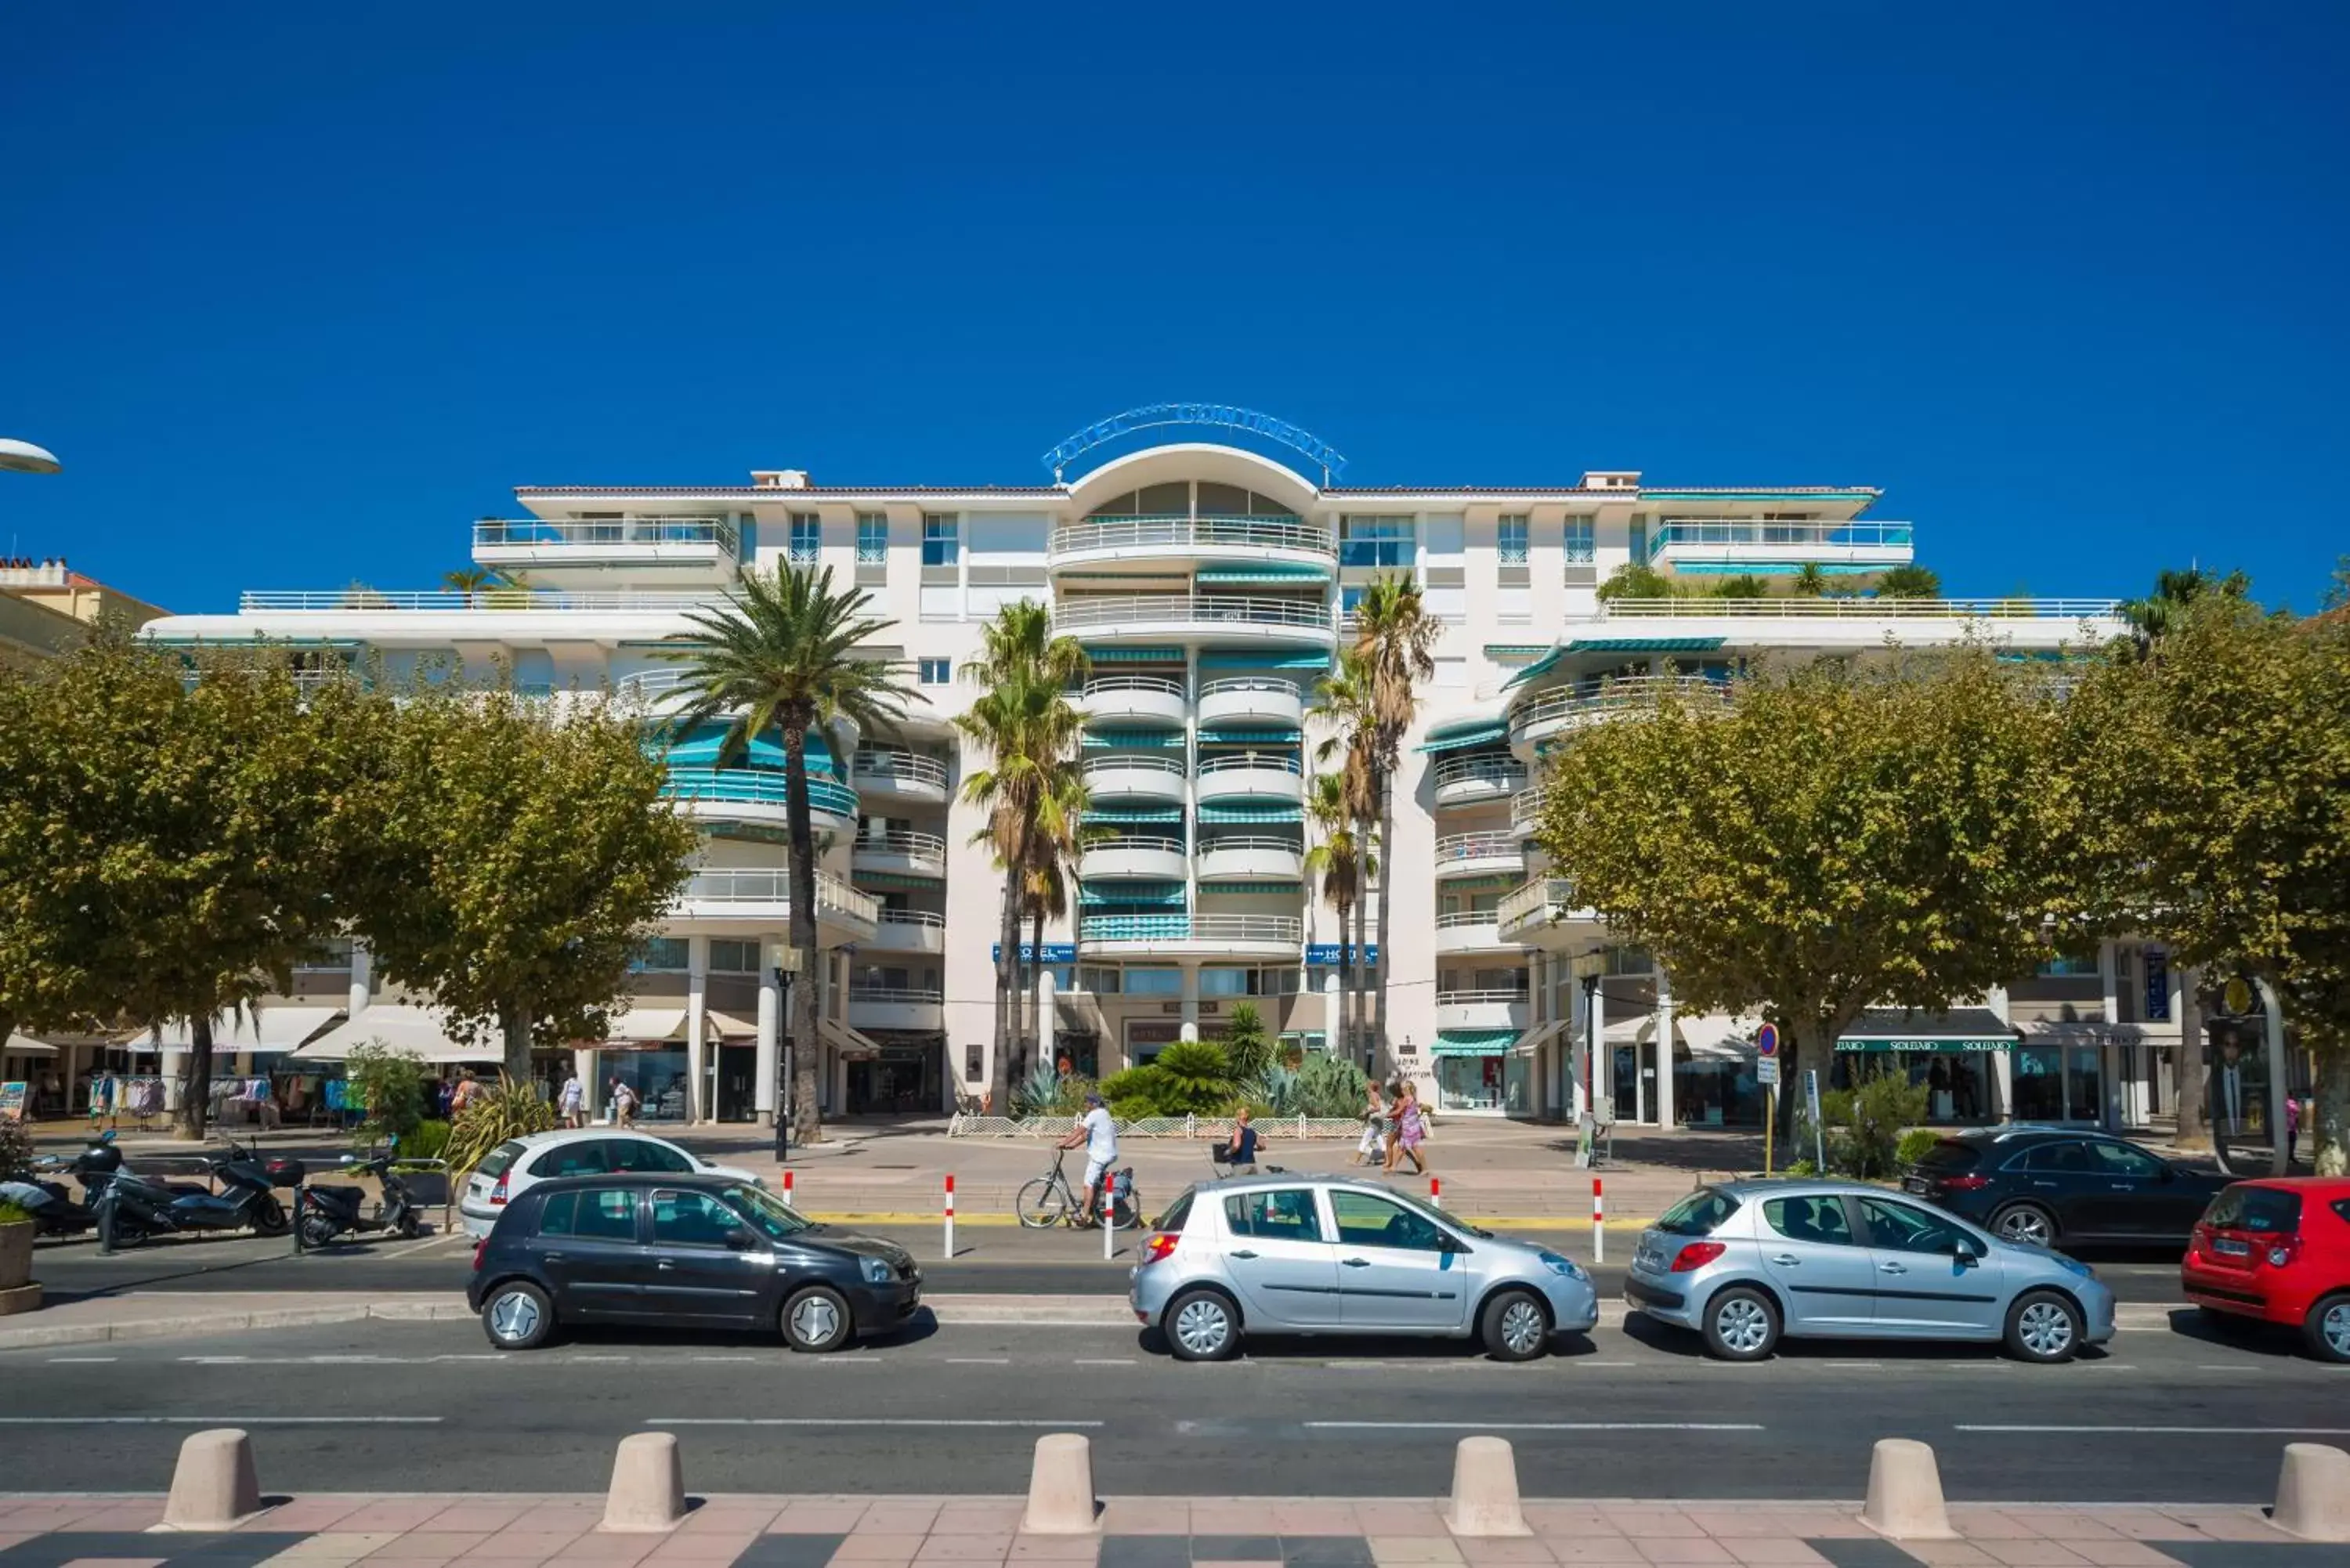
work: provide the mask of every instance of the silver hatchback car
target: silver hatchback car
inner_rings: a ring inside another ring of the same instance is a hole
[[[1731,1361],[1769,1357],[1781,1336],[1998,1342],[2020,1360],[2045,1363],[2066,1361],[2084,1345],[2103,1345],[2116,1331],[2113,1294],[2088,1266],[2050,1250],[2002,1241],[1961,1219],[1885,1189],[1854,1181],[1742,1180],[1700,1188],[1673,1206],[1639,1241],[1623,1291],[1627,1306],[1658,1321],[1697,1331],[1712,1355]]]
[[[1235,1354],[1245,1333],[1477,1336],[1495,1359],[1521,1362],[1544,1354],[1555,1333],[1587,1333],[1597,1322],[1596,1291],[1579,1263],[1544,1248],[1492,1235],[1415,1199],[1372,1181],[1335,1176],[1277,1173],[1199,1184],[1182,1193],[1141,1240],[1128,1301],[1139,1323],[1161,1328],[1177,1359],[1215,1361]]]

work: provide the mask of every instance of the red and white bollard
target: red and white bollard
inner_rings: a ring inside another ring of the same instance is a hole
[[[943,1244],[945,1260],[951,1262],[955,1258],[954,1231],[955,1205],[955,1178],[951,1172],[944,1176]]]
[[[1595,1175],[1592,1183],[1593,1212],[1593,1243],[1595,1262],[1604,1262],[1605,1239],[1603,1179]]]
[[[1441,1208],[1440,1178],[1432,1174],[1430,1179],[1430,1199],[1432,1207]]]
[[[786,1206],[792,1206],[794,1202],[794,1171],[786,1167],[782,1173],[782,1198]]]

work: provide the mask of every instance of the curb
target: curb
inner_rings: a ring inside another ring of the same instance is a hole
[[[1526,1230],[1579,1233],[1588,1231],[1589,1216],[1493,1216],[1447,1209],[1447,1215],[1465,1224],[1500,1230]],[[801,1210],[805,1218],[822,1223],[883,1225],[894,1227],[937,1226],[942,1221],[938,1211],[856,1210]],[[1016,1215],[992,1213],[970,1213],[959,1210],[955,1218],[958,1228],[979,1227],[1007,1228],[1018,1225]],[[1620,1217],[1608,1215],[1606,1225],[1611,1235],[1644,1230],[1657,1222],[1653,1217]]]
[[[0,1351],[333,1324],[375,1319],[409,1322],[469,1319],[473,1315],[461,1296],[449,1300],[365,1301],[294,1307],[276,1307],[175,1315],[120,1322],[53,1324],[0,1330]]]

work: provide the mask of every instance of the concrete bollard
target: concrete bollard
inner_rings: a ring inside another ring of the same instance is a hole
[[[2292,1443],[2284,1447],[2272,1522],[2280,1530],[2311,1542],[2350,1542],[2350,1451],[2311,1443]]]
[[[615,1532],[660,1532],[673,1529],[686,1515],[681,1454],[675,1434],[657,1431],[632,1434],[622,1438],[618,1446],[601,1530]]]
[[[201,1431],[189,1436],[182,1444],[162,1521],[166,1529],[184,1531],[216,1531],[229,1529],[261,1510],[256,1470],[249,1437],[244,1430],[230,1428]]]
[[[1027,1501],[1020,1530],[1026,1534],[1090,1534],[1098,1529],[1088,1438],[1075,1434],[1050,1434],[1036,1439]]]
[[[1480,1436],[1461,1438],[1458,1443],[1451,1497],[1443,1520],[1454,1535],[1471,1537],[1526,1536],[1531,1532],[1523,1516],[1513,1448],[1506,1439]]]
[[[1890,1540],[1947,1540],[1958,1538],[1949,1521],[1934,1452],[1929,1444],[1912,1439],[1887,1438],[1875,1442],[1862,1522]]]

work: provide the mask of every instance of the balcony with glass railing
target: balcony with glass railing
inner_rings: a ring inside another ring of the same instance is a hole
[[[1295,729],[1304,725],[1305,694],[1298,681],[1274,676],[1243,676],[1212,680],[1201,685],[1197,703],[1198,718],[1203,730],[1222,726],[1269,725]]]
[[[698,817],[707,820],[734,820],[776,826],[788,826],[787,780],[781,770],[712,767],[671,764],[662,787],[662,795],[679,802]],[[811,774],[807,782],[812,826],[818,831],[836,831],[857,821],[859,802],[855,791],[827,777]]]
[[[1047,542],[1047,562],[1053,567],[1108,565],[1182,566],[1198,561],[1274,565],[1326,574],[1335,566],[1335,541],[1329,529],[1292,515],[1200,515],[1159,514],[1097,516],[1055,528]]]
[[[945,916],[933,910],[880,908],[873,935],[862,945],[868,949],[934,953],[944,950]]]
[[[1138,833],[1102,836],[1088,843],[1079,859],[1079,876],[1086,880],[1125,878],[1166,882],[1184,879],[1190,868],[1186,843],[1180,837]]]
[[[1773,574],[1794,572],[1807,564],[1850,572],[1872,571],[1910,563],[1914,557],[1912,524],[1870,520],[1783,520],[1741,518],[1667,517],[1649,534],[1649,564],[1668,572]]]
[[[1207,755],[1198,764],[1194,784],[1200,803],[1250,801],[1302,803],[1304,784],[1301,758],[1295,751],[1251,751]]]
[[[1112,753],[1088,757],[1082,765],[1082,774],[1093,800],[1102,804],[1124,800],[1180,804],[1187,798],[1187,767],[1181,757],[1143,753]]]
[[[1185,723],[1188,701],[1184,681],[1173,678],[1144,675],[1101,676],[1085,682],[1078,701],[1090,723],[1179,728]]]
[[[1524,786],[1528,774],[1524,764],[1513,758],[1486,754],[1473,755],[1456,754],[1438,758],[1430,771],[1436,806],[1442,807],[1468,805],[1511,797]]]
[[[1223,595],[1137,594],[1059,597],[1052,609],[1054,630],[1087,641],[1170,639],[1234,643],[1262,642],[1323,647],[1335,645],[1336,623],[1329,606],[1320,599]]]
[[[1141,955],[1154,952],[1206,953],[1295,958],[1304,940],[1303,920],[1296,917],[1216,912],[1212,913],[1165,913],[1084,916],[1078,923],[1078,940],[1083,950],[1104,956]]]
[[[473,590],[380,590],[362,586],[329,590],[245,590],[239,597],[241,614],[333,612],[344,616],[377,613],[403,615],[518,613],[536,614],[593,612],[605,615],[663,617],[662,631],[691,629],[681,620],[683,613],[724,603],[723,595],[709,590],[645,589],[575,589],[508,585]],[[463,635],[484,635],[469,628]]]
[[[679,896],[672,918],[750,924],[778,930],[788,919],[791,898],[789,872],[782,867],[704,870],[691,876]],[[873,935],[879,910],[876,900],[829,874],[818,872],[816,877],[816,909],[820,929],[829,927],[829,940],[863,940]]]
[[[908,751],[891,748],[866,747],[855,752],[850,776],[860,794],[935,805],[947,801],[948,774],[945,763],[937,758]]]
[[[1201,883],[1296,882],[1302,877],[1304,852],[1297,839],[1271,835],[1223,833],[1201,837],[1195,859],[1196,875]]]
[[[883,872],[939,878],[945,875],[946,840],[940,835],[902,827],[895,827],[880,831],[868,830],[858,835],[851,843],[851,863],[853,870]]]
[[[1703,677],[1628,677],[1599,682],[1580,682],[1539,693],[1518,703],[1510,712],[1510,737],[1513,744],[1530,744],[1566,732],[1628,714],[1652,712],[1664,701],[1675,700],[1709,708],[1723,707],[1729,701],[1726,685]]]
[[[739,570],[740,537],[733,519],[722,516],[482,520],[473,525],[473,558],[478,566],[558,578],[568,569],[639,568],[683,581],[719,583],[732,580]]]
[[[1522,871],[1524,866],[1523,846],[1518,836],[1506,831],[1483,831],[1441,836],[1436,841],[1434,857],[1435,874],[1439,879]]]
[[[1888,621],[1898,623],[1927,621],[2090,624],[2096,628],[2111,628],[2110,635],[2121,634],[2120,601],[2104,598],[1910,598],[1856,594],[1816,597],[1722,598],[1702,594],[1684,597],[1602,599],[1596,605],[1601,618],[1611,621],[1721,619],[1742,622],[1772,619],[1804,621]]]

